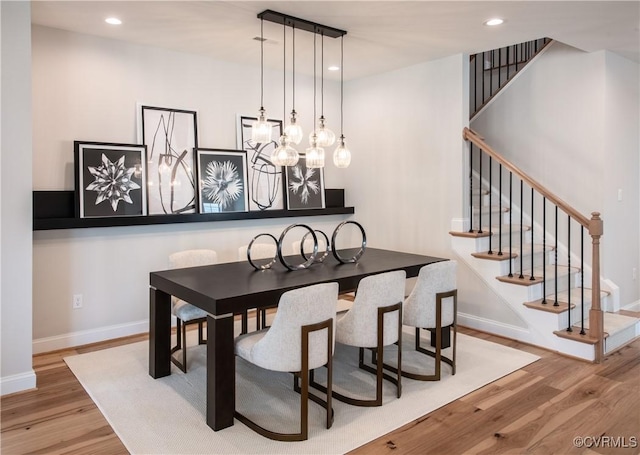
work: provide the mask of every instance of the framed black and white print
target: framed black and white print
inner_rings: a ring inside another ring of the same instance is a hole
[[[146,146],[140,145],[94,142],[74,141],[76,216],[80,218],[138,216],[147,215],[146,183]]]
[[[325,208],[325,200],[323,168],[308,168],[306,165],[306,158],[301,155],[297,164],[286,168],[287,208],[289,210],[314,209]]]
[[[195,213],[197,209],[195,167],[193,150],[198,147],[197,132],[197,115],[195,111],[140,105],[139,140],[147,146],[147,158],[148,210],[149,214],[172,214]]]
[[[236,150],[212,149],[201,148],[196,149],[197,163],[199,213],[243,212],[248,210],[249,202],[247,187],[247,156],[245,151]]]
[[[252,122],[258,119],[256,117],[238,116],[237,137],[237,148],[247,152],[248,164],[249,211],[280,210],[285,209],[284,196],[285,192],[283,167],[273,165],[270,159],[272,153],[278,145],[278,140],[282,133],[282,120],[267,119],[272,126],[272,140],[268,143],[256,143],[251,138]]]

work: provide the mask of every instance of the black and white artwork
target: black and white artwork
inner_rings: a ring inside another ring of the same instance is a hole
[[[306,165],[306,158],[301,155],[297,164],[286,168],[287,208],[289,210],[312,209],[325,208],[325,202],[323,168],[308,168]]]
[[[172,214],[195,213],[197,209],[195,167],[193,150],[198,147],[196,112],[192,111],[140,105],[140,115],[139,140],[147,146],[148,173],[147,177],[148,191],[148,208],[149,214]]]
[[[140,145],[75,141],[74,146],[76,198],[76,215],[81,218],[101,217],[143,216],[147,214],[146,195],[146,146]]]
[[[245,151],[235,150],[211,149],[200,148],[196,150],[197,157],[199,208],[199,213],[243,212],[248,210],[249,200],[247,189],[247,156]]]
[[[284,179],[282,166],[274,166],[270,159],[272,153],[278,145],[278,140],[282,133],[282,120],[267,120],[272,126],[272,141],[268,143],[256,143],[251,138],[252,122],[258,119],[256,117],[238,116],[237,139],[237,147],[247,152],[249,165],[248,170],[248,184],[250,191],[249,210],[253,211],[272,210],[284,210]]]

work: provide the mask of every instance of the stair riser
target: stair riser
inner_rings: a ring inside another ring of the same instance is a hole
[[[534,267],[539,267],[545,264],[546,255],[541,252],[534,254],[533,259]],[[525,271],[531,268],[531,254],[526,254],[522,256],[522,266]],[[521,258],[519,256],[511,260],[512,264],[512,271],[519,274],[520,270]],[[505,275],[509,273],[509,261],[504,261],[501,265],[501,274]],[[503,253],[508,256],[508,249],[503,249]],[[497,251],[497,248],[494,250]]]
[[[502,236],[499,237],[497,227],[491,232],[495,232],[491,237],[491,241],[492,249],[497,251],[501,243],[503,252],[509,252],[509,231],[503,229]],[[478,251],[487,251],[489,246],[489,237],[478,239]],[[520,232],[514,232],[511,241],[512,248],[519,247],[520,245]],[[531,243],[531,235],[529,231],[523,232],[523,245],[527,245]],[[502,238],[502,242],[500,242],[500,237]]]
[[[529,300],[525,301],[530,301],[540,299],[543,297],[543,289],[546,289],[547,298],[556,292],[555,285],[556,280],[547,275],[546,286],[544,288],[542,283],[529,286]],[[571,273],[571,286],[569,286],[569,280],[566,275],[559,277],[557,292],[563,292],[575,287],[575,277],[576,273]],[[519,271],[513,271],[514,276],[519,276]],[[528,279],[528,275],[525,274],[525,279]]]

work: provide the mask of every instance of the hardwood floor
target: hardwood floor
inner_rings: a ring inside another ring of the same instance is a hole
[[[519,454],[524,453],[557,454],[640,454],[640,339],[624,347],[597,365],[569,358],[517,342],[462,328],[463,333],[540,355],[540,360],[369,443],[355,450],[350,454]],[[37,376],[37,390],[1,397],[1,417],[0,450],[3,455],[24,454],[123,454],[127,451],[95,405],[63,361],[63,357],[143,340],[148,338],[142,335],[83,347],[34,356],[34,366]],[[589,447],[576,447],[573,440],[581,436]]]

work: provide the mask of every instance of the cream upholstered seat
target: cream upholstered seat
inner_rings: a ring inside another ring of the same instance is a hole
[[[416,339],[415,350],[435,358],[435,370],[433,375],[422,375],[406,371],[402,371],[403,376],[419,380],[439,380],[441,376],[441,360],[452,367],[452,374],[455,374],[457,326],[457,294],[456,283],[457,261],[449,260],[427,265],[421,268],[415,287],[405,301],[403,312],[403,324],[416,328]],[[453,333],[453,339],[452,344],[453,352],[452,359],[442,356],[442,329],[450,326]],[[420,346],[420,328],[430,329],[435,337],[435,351],[430,351]]]
[[[251,256],[252,260],[261,259],[272,259],[276,257],[277,253],[277,247],[275,244],[255,243],[251,247]],[[256,330],[267,327],[266,314],[266,308],[256,309]],[[248,245],[243,245],[238,248],[238,260],[243,261],[248,260]],[[242,323],[243,324],[242,333],[246,333],[248,330],[246,319],[244,315]]]
[[[401,350],[398,348],[398,373],[396,378],[383,374],[383,347],[396,343],[401,344],[401,333],[402,305],[406,275],[405,271],[393,271],[363,278],[358,285],[355,299],[351,308],[344,316],[337,321],[336,336],[336,342],[359,348],[359,367],[376,374],[376,398],[372,400],[359,400],[334,392],[334,397],[347,403],[362,406],[382,406],[382,385],[383,377],[397,385],[397,398],[401,397]],[[364,363],[364,348],[373,349],[372,359],[377,363],[375,369]]]
[[[294,388],[301,393],[300,433],[277,433],[266,429],[236,411],[236,418],[257,432],[271,439],[286,441],[296,441],[308,439],[308,398],[317,402],[326,408],[326,426],[330,429],[333,419],[331,405],[332,375],[332,361],[334,346],[333,332],[335,321],[338,283],[324,283],[285,292],[280,299],[277,313],[270,328],[238,336],[235,343],[235,351],[236,355],[255,365],[269,370],[294,373]],[[309,371],[322,366],[327,366],[327,397],[326,401],[308,393],[309,385]],[[302,385],[297,385],[300,378]]]
[[[187,369],[186,360],[186,325],[194,323],[198,323],[198,336],[199,344],[204,344],[203,331],[203,324],[206,320],[207,314],[205,311],[182,300],[172,297],[171,305],[172,307],[172,314],[176,316],[177,320],[177,333],[176,331],[177,342],[171,351],[172,355],[171,360],[181,370],[186,373]],[[217,255],[216,251],[208,249],[193,249],[174,253],[169,256],[169,267],[173,269],[215,264],[217,261]],[[172,354],[182,349],[182,361],[179,360]]]

